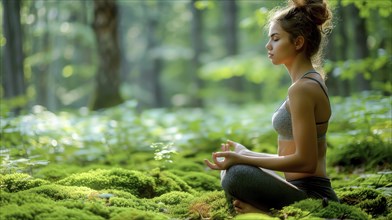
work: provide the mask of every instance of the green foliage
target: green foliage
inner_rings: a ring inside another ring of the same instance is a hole
[[[373,169],[378,166],[381,169],[387,168],[392,162],[392,150],[390,146],[392,139],[392,117],[389,97],[384,97],[376,93],[362,93],[355,97],[347,98],[334,99],[334,105],[333,110],[334,114],[330,126],[329,136],[334,150],[330,152],[329,162],[334,166],[339,165],[348,167],[353,166],[365,166],[366,169]]]
[[[238,141],[253,150],[271,153],[276,153],[276,136],[270,124],[270,116],[280,103],[239,107],[218,105],[210,109],[180,109],[173,111],[166,109],[156,109],[137,113],[134,103],[129,102],[117,107],[100,112],[80,113],[62,113],[54,114],[44,109],[36,109],[30,114],[1,121],[1,136],[6,150],[1,151],[0,206],[14,210],[18,207],[28,208],[0,214],[0,219],[38,219],[43,218],[60,219],[61,214],[72,219],[129,219],[133,216],[142,219],[146,216],[159,216],[165,219],[229,219],[234,218],[220,186],[219,173],[206,169],[202,159],[211,157],[211,152],[219,150],[220,143],[228,139]],[[329,132],[328,170],[332,177],[332,182],[343,203],[339,204],[331,203],[326,207],[321,207],[318,201],[304,202],[287,207],[272,217],[292,219],[344,218],[361,219],[368,218],[387,219],[392,205],[390,186],[392,179],[388,168],[390,164],[391,118],[388,98],[374,93],[370,93],[348,98],[332,98],[334,113]],[[365,197],[354,188],[376,190],[374,194],[368,190]],[[248,218],[264,218],[259,215],[247,215]],[[333,165],[341,165],[344,169],[334,169]],[[29,164],[45,160],[50,163]],[[163,144],[151,149],[153,143]],[[356,173],[346,172],[355,168]]]
[[[338,194],[341,202],[353,206],[355,206],[374,216],[378,216],[383,214],[387,212],[387,198],[378,191],[374,189],[361,187],[363,188],[348,188],[343,191],[340,191]]]
[[[0,189],[5,191],[8,192],[16,192],[40,186],[48,183],[47,181],[40,179],[36,179],[27,174],[21,173],[16,173],[12,174],[0,175]]]
[[[265,214],[251,213],[247,213],[249,214],[244,214],[238,215],[233,219],[235,220],[278,220],[279,218],[269,216]]]
[[[97,193],[97,191],[90,188],[88,188],[84,186],[78,187],[80,186],[63,186],[55,184],[50,184],[52,185],[45,185],[43,186],[30,189],[30,192],[37,194],[46,196],[46,197],[56,201],[59,200],[72,199],[76,200],[80,199],[85,200],[93,198]]]
[[[225,197],[224,192],[220,191],[215,191],[211,192],[208,192],[195,196],[195,199],[191,203],[189,208],[190,214],[191,219],[202,219],[206,218],[217,219],[226,219],[230,217],[230,213],[226,198]]]
[[[182,178],[187,184],[198,191],[214,191],[219,190],[221,189],[220,180],[217,178],[213,176],[204,173],[196,172],[187,172]]]
[[[175,216],[179,218],[186,218],[189,212],[189,207],[191,202],[195,197],[195,196],[191,194],[186,192],[173,191],[162,195],[153,199],[158,205],[162,206],[161,210],[173,216]]]
[[[128,170],[117,168],[118,169],[106,170],[100,169],[87,172],[83,173],[74,174],[66,178],[59,181],[58,184],[62,185],[81,186],[86,186],[96,190],[107,189],[116,189],[125,191],[133,194],[139,197],[151,198],[154,194],[155,183],[153,178],[139,171],[132,170]]]
[[[281,218],[287,219],[287,217],[291,217],[291,219],[313,219],[314,217],[318,218],[337,219],[351,219],[364,220],[369,219],[369,216],[364,212],[361,209],[344,204],[340,204],[336,202],[331,202],[324,208],[321,200],[307,199],[293,204],[289,206],[283,208],[282,210],[278,211],[277,216]]]
[[[162,171],[159,169],[152,169],[149,174],[154,178],[156,185],[155,191],[155,195],[158,196],[172,191],[176,191],[193,192],[193,189],[182,179],[169,171]]]
[[[52,204],[28,203],[20,206],[10,205],[1,208],[7,211],[1,212],[0,215],[1,219],[10,220],[24,219],[25,220],[33,220],[37,219],[41,220],[48,219],[64,219],[81,220],[85,219],[98,220],[103,220],[104,218],[97,216],[93,215],[92,216],[90,212],[81,210],[69,209],[59,206],[54,206]]]
[[[111,220],[167,220],[170,218],[166,216],[159,213],[146,211],[142,211],[135,209],[130,209],[132,210],[128,210],[121,212],[118,214],[112,217]]]

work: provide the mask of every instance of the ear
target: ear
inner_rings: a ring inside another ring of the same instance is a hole
[[[305,40],[303,36],[298,36],[295,40],[295,46],[296,50],[301,50],[299,49],[303,48]]]

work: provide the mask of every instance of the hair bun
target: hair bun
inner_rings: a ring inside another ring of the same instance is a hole
[[[331,14],[333,14],[329,11],[327,3],[323,0],[291,0],[292,6],[303,11],[308,19],[310,20],[315,24],[319,26],[324,24],[327,21],[331,19]]]

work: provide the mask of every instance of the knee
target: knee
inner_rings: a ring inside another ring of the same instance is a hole
[[[235,165],[226,170],[226,171],[221,183],[222,184],[222,188],[227,192],[231,192],[234,190],[244,187],[246,184],[246,182],[254,178],[255,176],[255,172],[257,172],[258,168],[256,167],[251,166],[247,165]]]

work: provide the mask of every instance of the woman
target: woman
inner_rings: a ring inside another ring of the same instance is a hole
[[[274,65],[284,64],[291,78],[292,83],[288,90],[288,97],[273,115],[273,125],[278,134],[278,155],[252,152],[240,144],[230,141],[222,145],[222,151],[212,154],[213,163],[205,159],[206,165],[215,170],[222,170],[222,186],[229,198],[233,200],[233,204],[237,213],[262,212],[268,212],[271,208],[278,209],[300,200],[308,198],[318,198],[339,201],[326,174],[326,134],[331,113],[331,109],[325,83],[323,77],[315,70],[318,66],[324,42],[325,30],[330,21],[332,14],[324,0],[292,0],[288,7],[277,12],[270,21],[269,32],[270,39],[266,46],[269,58]],[[284,179],[272,172],[279,171],[284,172]]]

